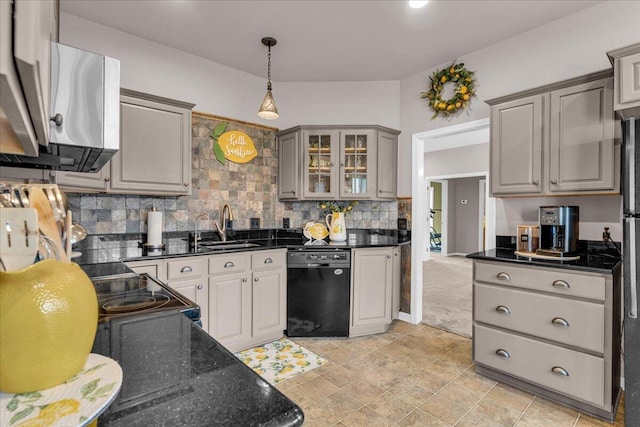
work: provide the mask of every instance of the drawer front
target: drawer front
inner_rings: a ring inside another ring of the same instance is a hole
[[[168,260],[167,263],[167,278],[169,282],[176,280],[180,280],[201,277],[203,272],[203,260],[200,256],[196,258]]]
[[[605,297],[605,277],[574,273],[569,273],[555,269],[537,268],[527,268],[512,266],[506,263],[494,264],[489,264],[474,262],[474,279],[478,281],[554,293],[561,295],[572,296],[604,301]]]
[[[520,332],[601,353],[604,353],[604,334],[605,316],[604,305],[597,303],[588,302],[489,285],[474,284],[474,320],[504,328]]]
[[[602,358],[571,350],[474,324],[474,361],[550,389],[601,407],[604,403],[604,375],[605,364]]]
[[[218,255],[209,258],[209,274],[226,274],[242,272],[248,270],[250,267],[251,254],[247,253],[236,253],[232,254]]]
[[[269,269],[282,268],[286,266],[287,253],[285,249],[281,250],[258,251],[251,254],[251,266],[252,270],[260,270]]]

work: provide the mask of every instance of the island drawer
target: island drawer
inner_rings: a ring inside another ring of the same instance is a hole
[[[604,353],[604,338],[605,312],[603,304],[589,302],[513,289],[489,285],[474,284],[474,320],[503,328],[528,334],[565,344],[578,347],[600,353]]]
[[[278,250],[258,251],[251,254],[252,260],[251,262],[252,266],[252,270],[259,270],[281,268],[286,268],[287,254],[286,249]]]
[[[592,299],[601,301],[605,301],[605,277],[586,273],[571,273],[563,270],[542,268],[513,266],[505,263],[496,264],[476,262],[474,264],[474,280],[476,281],[536,290],[562,295]]]
[[[474,325],[474,361],[479,364],[485,365],[574,398],[602,407],[604,403],[605,362],[603,358],[559,347],[542,342],[478,325]]]
[[[216,255],[209,258],[208,266],[210,275],[215,274],[226,274],[242,272],[248,270],[251,264],[251,254],[247,253],[231,253],[233,254]]]
[[[203,257],[192,257],[185,259],[176,259],[167,261],[167,281],[188,279],[201,277],[203,272]]]

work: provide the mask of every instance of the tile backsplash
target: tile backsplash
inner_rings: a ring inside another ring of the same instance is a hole
[[[231,206],[235,217],[233,229],[250,229],[250,218],[261,218],[261,228],[278,228],[283,226],[283,218],[290,218],[290,228],[300,228],[308,221],[323,220],[327,213],[319,208],[315,202],[279,202],[277,198],[277,180],[278,162],[275,129],[198,113],[194,113],[192,119],[192,195],[173,197],[68,193],[75,221],[86,227],[90,234],[145,233],[147,213],[152,206],[163,212],[164,231],[188,231],[196,228],[196,217],[206,213],[208,219],[198,219],[197,226],[199,230],[214,230],[214,222],[219,221],[222,208],[226,202]],[[219,164],[211,148],[210,132],[221,122],[228,123],[227,131],[240,130],[251,136],[259,155],[248,163],[240,164],[227,161],[225,165]],[[396,229],[400,202],[362,201],[346,219],[346,227]]]

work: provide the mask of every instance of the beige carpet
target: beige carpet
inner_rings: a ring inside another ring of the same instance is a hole
[[[466,337],[471,337],[472,331],[472,260],[459,256],[443,256],[432,252],[431,260],[423,262],[423,319],[422,323]]]

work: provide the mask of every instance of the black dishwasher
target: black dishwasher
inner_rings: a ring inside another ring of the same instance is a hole
[[[335,249],[313,250],[306,249],[298,250],[289,250],[288,254],[287,287],[287,336],[292,337],[336,337],[349,335],[350,289],[350,250],[345,248]]]

